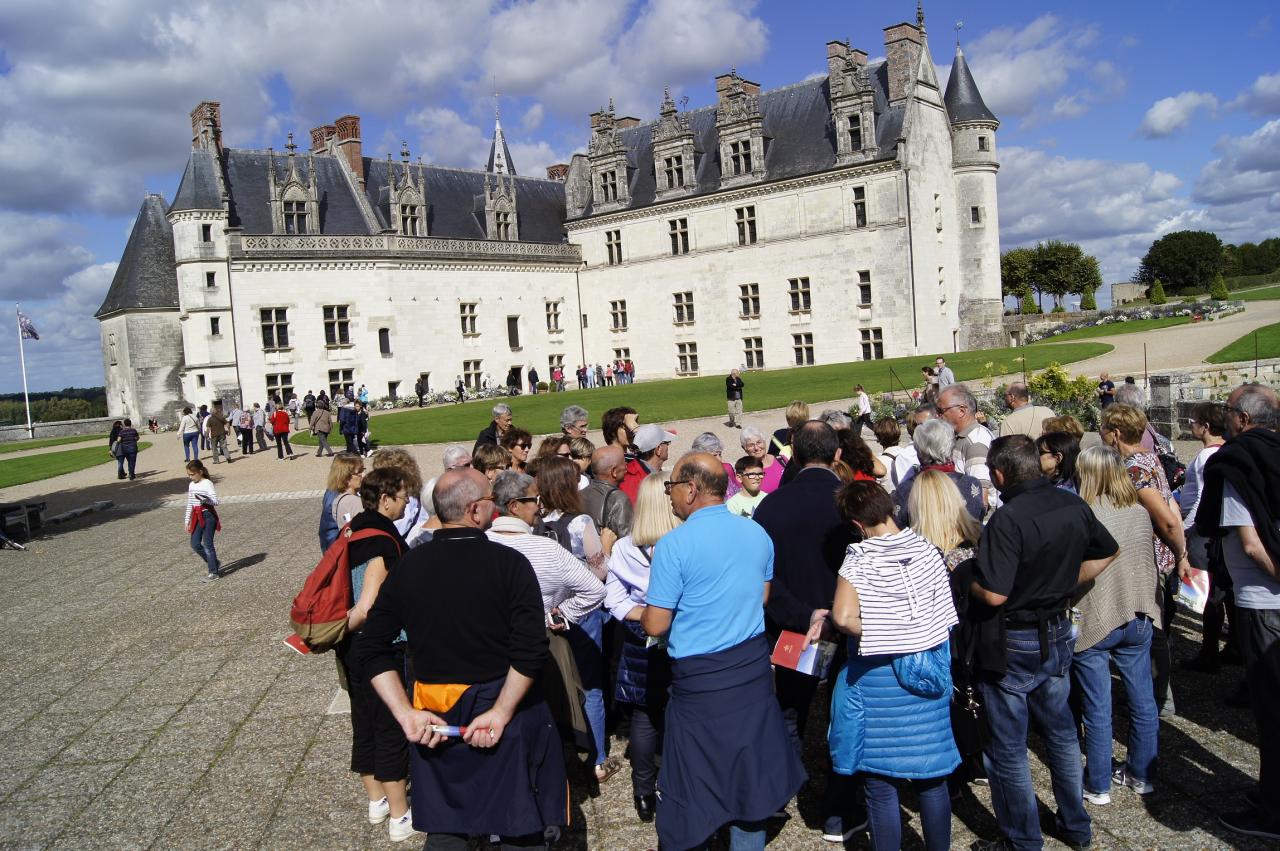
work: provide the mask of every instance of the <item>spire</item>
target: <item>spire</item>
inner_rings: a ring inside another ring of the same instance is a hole
[[[975,121],[980,121],[998,124],[998,120],[985,104],[968,66],[961,48],[957,42],[956,53],[944,97],[944,102],[952,124]]]
[[[922,34],[925,32],[925,18],[922,4],[922,0],[917,0],[917,26]]]
[[[502,174],[517,175],[500,121],[500,116],[496,101],[497,96],[495,93],[495,125],[493,138],[486,171],[496,174]]]

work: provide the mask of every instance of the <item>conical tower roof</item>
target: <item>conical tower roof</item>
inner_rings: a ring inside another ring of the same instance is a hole
[[[145,199],[136,219],[124,252],[104,301],[95,316],[100,319],[118,312],[140,309],[175,309],[179,307],[173,232],[167,217],[166,204],[161,196],[152,194]]]
[[[517,175],[499,118],[495,118],[495,128],[486,170],[491,173],[513,175]]]
[[[983,121],[999,124],[998,120],[985,104],[968,66],[961,48],[957,43],[956,53],[944,97],[944,102],[952,124],[966,122]]]

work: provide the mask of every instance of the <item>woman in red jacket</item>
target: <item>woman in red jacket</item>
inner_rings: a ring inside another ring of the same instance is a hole
[[[271,420],[273,428],[278,456],[278,460],[283,460],[287,451],[290,460],[294,457],[288,436],[291,422],[289,413],[284,407],[277,407],[271,416]]]

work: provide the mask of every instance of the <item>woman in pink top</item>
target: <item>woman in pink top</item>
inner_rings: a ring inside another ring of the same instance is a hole
[[[761,487],[761,492],[770,493],[779,487],[786,464],[785,460],[767,453],[768,444],[765,435],[757,428],[746,426],[741,431],[741,444],[745,452],[752,457],[760,460],[764,468],[764,477]]]

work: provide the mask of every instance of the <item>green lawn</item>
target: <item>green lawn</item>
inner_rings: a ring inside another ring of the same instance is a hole
[[[1269,326],[1265,326],[1238,339],[1205,359],[1210,363],[1226,363],[1252,361],[1256,357],[1260,359],[1280,357],[1280,322]]]
[[[559,414],[566,405],[579,404],[589,410],[591,426],[596,428],[605,409],[625,404],[641,412],[642,422],[664,422],[725,413],[724,375],[713,375],[696,378],[643,382],[638,384],[510,398],[515,423],[537,435],[559,431]],[[870,393],[901,389],[900,380],[911,390],[919,385],[921,366],[933,364],[936,355],[931,355],[790,369],[745,374],[745,410],[779,409],[798,397],[812,403],[851,397],[853,385],[861,382]],[[472,441],[490,421],[492,402],[486,401],[377,415],[370,426],[374,441],[386,445]],[[1040,369],[1055,361],[1065,364],[1103,354],[1113,347],[1098,343],[1078,343],[1063,346],[979,351],[944,355],[959,380],[972,380],[1019,371],[1023,367],[1016,359],[1025,353],[1028,369]],[[314,446],[311,434],[301,432],[293,442]],[[331,443],[341,445],[335,422]]]
[[[1234,292],[1230,295],[1233,300],[1255,301],[1268,300],[1275,300],[1280,299],[1280,286],[1274,286],[1265,288]]]
[[[1036,342],[1031,345],[1037,345],[1103,337],[1147,331],[1190,323],[1192,317],[1180,316],[1168,317],[1112,323],[1104,325],[1080,328]]]
[[[107,434],[99,434],[97,435],[80,435],[17,441],[0,444],[0,454],[4,454],[39,448],[92,441],[102,441],[105,446]]]
[[[41,480],[103,464],[115,464],[105,446],[84,448],[61,452],[41,454],[0,461],[0,487],[8,487]],[[139,445],[139,452],[152,444],[142,441]]]

